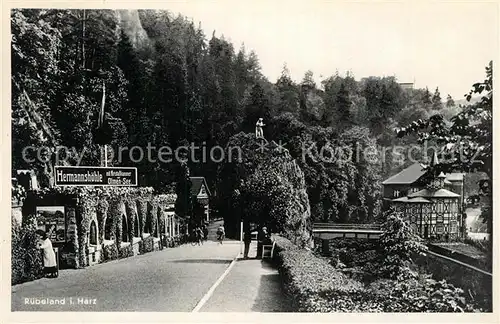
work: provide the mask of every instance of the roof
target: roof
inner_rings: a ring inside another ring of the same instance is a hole
[[[392,184],[412,184],[427,172],[424,169],[424,165],[420,163],[415,163],[393,176],[389,178],[382,182],[383,185]]]
[[[430,203],[430,201],[424,198],[420,197],[409,198],[407,197],[402,197],[400,198],[394,199],[391,201],[396,202],[414,203]]]
[[[423,189],[419,191],[408,195],[409,198],[417,197],[434,198],[451,198],[460,197],[460,195],[445,189],[440,189],[435,191],[427,189]]]
[[[208,186],[204,177],[190,177],[190,180],[192,184],[191,189],[191,195],[193,196],[197,196],[201,188],[202,184],[206,185],[205,186],[205,188],[209,196],[211,195]]]
[[[389,178],[382,182],[383,185],[394,184],[412,184],[425,174],[427,171],[424,169],[425,165],[420,163],[415,163],[393,176]],[[463,181],[464,175],[463,173],[450,173],[445,175],[444,184],[452,184],[452,181]],[[438,157],[433,157],[434,162]]]

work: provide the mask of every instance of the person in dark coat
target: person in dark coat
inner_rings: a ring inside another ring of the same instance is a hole
[[[243,241],[244,239],[244,259],[248,259],[248,255],[251,242],[252,238],[252,234],[251,234],[253,230],[252,230],[248,227],[244,234]]]

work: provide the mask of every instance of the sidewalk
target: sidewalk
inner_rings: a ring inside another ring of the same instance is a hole
[[[216,289],[211,297],[200,310],[202,312],[290,312],[289,304],[283,292],[281,285],[281,279],[278,272],[269,261],[254,259],[256,254],[256,243],[252,241],[248,260],[241,259],[237,260],[232,269]]]

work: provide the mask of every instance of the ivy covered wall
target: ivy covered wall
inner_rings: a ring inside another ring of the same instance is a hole
[[[36,225],[39,217],[36,213],[36,206],[65,206],[66,233],[65,242],[52,244],[60,250],[60,268],[82,268],[98,262],[104,262],[116,259],[149,252],[161,248],[161,237],[165,230],[165,209],[170,205],[175,203],[176,194],[155,195],[152,188],[108,188],[86,187],[58,187],[29,192],[23,206],[23,221],[29,219]],[[31,223],[26,223],[26,228],[35,228]],[[92,222],[98,227],[91,232]],[[96,262],[89,261],[97,258]]]

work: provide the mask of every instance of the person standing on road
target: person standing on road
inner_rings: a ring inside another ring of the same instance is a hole
[[[225,230],[223,225],[221,224],[217,230],[218,239],[220,242],[220,244],[222,244],[225,236]]]
[[[37,248],[43,250],[43,257],[44,271],[45,275],[49,278],[57,278],[58,274],[56,260],[56,256],[50,240],[48,237],[46,232],[41,230],[37,230],[36,232],[37,240],[38,238]]]
[[[206,225],[205,226],[204,224],[203,229],[204,240],[207,241],[208,237],[208,229]]]

